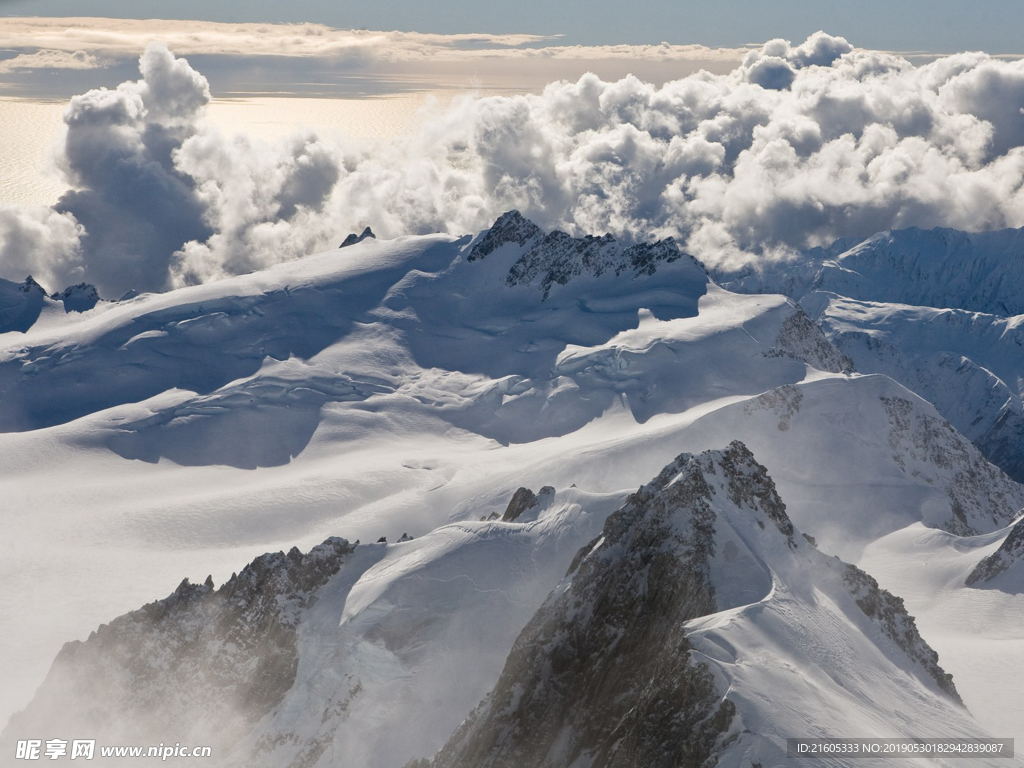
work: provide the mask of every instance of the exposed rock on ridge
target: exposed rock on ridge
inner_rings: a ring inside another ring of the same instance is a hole
[[[537,494],[533,493],[529,488],[521,487],[514,493],[501,519],[504,522],[513,522],[517,520],[525,513],[548,504],[554,498],[555,490],[552,486],[543,486]]]
[[[938,655],[920,636],[915,620],[907,612],[902,599],[881,588],[873,577],[853,565],[847,565],[844,578],[859,606],[872,621],[912,659],[917,662],[945,693],[958,703],[962,701],[953,683],[952,677],[939,666]]]
[[[467,261],[473,261],[484,258],[505,244],[513,243],[521,246],[533,241],[537,240],[543,236],[543,232],[538,226],[521,215],[518,210],[510,210],[500,216],[475,244],[468,254]]]
[[[854,364],[850,357],[838,350],[826,337],[821,328],[814,323],[798,305],[795,312],[783,323],[776,341],[776,347],[768,352],[767,356],[780,356],[801,360],[820,370],[835,373],[848,373],[854,371]]]
[[[630,273],[633,278],[653,275],[661,263],[669,264],[685,257],[704,270],[703,265],[680,250],[672,237],[649,243],[638,243],[624,247],[609,233],[602,236],[586,235],[577,239],[558,229],[547,234],[514,209],[500,216],[492,227],[475,242],[467,257],[468,261],[482,259],[509,242],[527,250],[512,266],[506,278],[507,286],[526,285],[538,282],[546,300],[554,285],[566,285],[572,278],[585,274],[596,277],[609,273],[619,276]]]
[[[901,665],[960,704],[958,693],[899,599],[884,590],[865,572],[822,554],[799,538],[770,477],[743,444],[735,441],[726,450],[682,455],[608,518],[601,536],[579,551],[565,579],[523,631],[513,647],[497,685],[429,765],[433,768],[553,768],[579,764],[594,768],[669,768],[711,766],[742,734],[743,714],[703,655],[695,656],[686,623],[722,611],[716,579],[722,577],[722,563],[737,568],[742,561],[735,539],[727,538],[719,553],[719,528],[759,530],[765,557],[777,564],[784,560],[820,574],[804,576],[811,581],[824,577],[833,600],[842,592],[851,610],[867,616],[877,643],[890,644],[910,661]],[[836,574],[832,564],[845,566]]]
[[[961,536],[970,536],[1004,526],[1019,508],[1020,487],[996,467],[989,463],[946,421],[915,408],[906,398],[883,396],[882,401],[890,422],[888,443],[892,450],[893,461],[906,470],[934,475],[927,481],[939,487],[945,486],[949,497],[952,516],[940,524],[945,531]]]
[[[999,548],[994,553],[983,559],[967,577],[965,583],[968,587],[983,588],[987,587],[999,576],[1012,568],[1019,571],[1022,577],[1009,591],[1017,593],[1024,592],[1024,543],[1024,517],[1011,528],[1010,532]]]
[[[376,237],[369,226],[364,228],[361,234],[350,233],[340,245],[339,248],[344,248],[359,243],[368,238],[375,239]]]
[[[713,492],[704,474],[721,454],[696,458],[684,454],[607,520],[602,537],[580,551],[566,580],[518,637],[495,690],[459,730],[434,761],[435,768],[474,768],[505,766],[565,766],[580,760],[594,768],[617,766],[701,766],[732,719],[734,706],[717,690],[707,666],[691,662],[683,622],[715,611],[715,598],[706,561],[713,548],[714,523]],[[750,477],[745,493],[769,492]],[[736,443],[729,449],[738,454],[747,450]]]
[[[302,610],[318,588],[337,572],[354,548],[345,539],[331,538],[303,555],[299,550],[262,555],[215,591],[211,580],[200,586],[185,579],[171,595],[102,626],[85,641],[66,643],[29,708],[13,718],[3,740],[36,729],[83,732],[114,744],[131,736],[138,742],[166,740],[170,729],[181,743],[216,745],[219,754],[282,700],[294,680],[298,661],[296,634]],[[94,703],[86,712],[77,707],[85,700]],[[122,723],[125,713],[132,713],[131,723]]]

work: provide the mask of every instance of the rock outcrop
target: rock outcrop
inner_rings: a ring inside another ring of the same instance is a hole
[[[294,681],[298,661],[296,632],[305,606],[355,549],[345,539],[331,538],[304,554],[298,550],[262,555],[215,591],[211,578],[200,586],[185,579],[171,595],[102,626],[85,641],[68,642],[57,657],[48,676],[27,709],[13,718],[1,742],[34,732],[86,734],[109,743],[159,743],[171,733],[182,743],[214,745],[219,755],[279,703]]]
[[[982,560],[966,578],[965,583],[967,587],[984,588],[992,587],[994,581],[1005,573],[1016,573],[1017,577],[1004,585],[1004,590],[1013,593],[1024,593],[1024,517],[1011,528],[1009,533],[997,550]],[[1006,581],[1005,577],[1000,581]]]
[[[368,238],[375,239],[376,237],[369,226],[364,228],[361,234],[350,233],[340,245],[339,248],[344,248],[359,243]]]

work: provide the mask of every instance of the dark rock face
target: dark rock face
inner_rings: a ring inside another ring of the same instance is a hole
[[[24,282],[20,284],[0,279],[0,333],[11,331],[25,332],[33,325],[38,318],[42,310],[46,296],[45,290],[30,275]]]
[[[791,540],[792,526],[767,474],[741,443],[734,443],[725,451],[681,456],[607,520],[602,537],[579,551],[565,582],[527,625],[515,644],[497,686],[434,759],[434,768],[561,767],[578,761],[594,768],[673,768],[702,765],[715,753],[717,743],[732,721],[735,706],[718,691],[707,665],[692,660],[684,622],[717,611],[708,562],[714,553],[715,493],[710,475],[727,476],[730,499],[775,522],[782,534]]]
[[[794,539],[795,529],[787,513],[785,505],[778,495],[774,484],[765,467],[756,462],[749,450],[740,441],[734,441],[721,456],[720,463],[728,478],[728,490],[730,501],[739,508],[747,507],[754,511],[760,511],[775,524],[781,534],[785,537],[790,548],[795,548],[796,544]]]
[[[501,215],[492,227],[477,240],[467,256],[467,262],[482,259],[504,245],[510,243],[526,248],[525,253],[512,265],[506,278],[507,286],[538,284],[547,299],[554,285],[564,285],[574,278],[583,275],[597,277],[609,273],[619,276],[629,273],[633,278],[653,275],[661,264],[671,263],[685,257],[698,266],[701,274],[706,275],[703,265],[681,251],[671,237],[651,243],[639,243],[624,247],[610,234],[599,236],[588,235],[578,238],[558,230],[546,234],[535,224],[514,210]]]
[[[529,284],[538,280],[546,297],[549,293],[553,284],[565,285],[573,277],[586,273],[599,276],[612,266],[614,255],[617,250],[615,238],[608,234],[601,236],[586,235],[581,238],[575,238],[562,231],[556,230],[545,236],[513,265],[505,282],[510,286]]]
[[[940,667],[938,655],[920,635],[913,617],[906,611],[903,599],[881,588],[873,577],[855,566],[847,564],[843,578],[862,611],[902,650],[921,667],[940,689],[956,702],[963,703],[953,683],[953,678]]]
[[[737,532],[737,524],[757,527],[766,537],[761,544],[782,570],[808,585],[820,578],[852,599],[850,619],[875,625],[869,634],[897,664],[961,703],[950,676],[939,667],[937,655],[921,637],[902,600],[881,589],[872,576],[809,548],[793,525],[769,475],[742,443],[734,442],[723,451],[681,455],[607,519],[602,535],[579,551],[567,575],[517,639],[496,686],[429,764],[433,768],[563,768],[577,764],[595,768],[694,768],[714,765],[744,731],[733,722],[738,710],[703,659],[691,656],[692,644],[684,627],[691,620],[720,611],[714,578],[736,544],[728,538],[720,558],[716,552],[717,527]]]
[[[516,520],[522,513],[531,508],[537,503],[537,496],[529,489],[521,486],[513,495],[501,519],[504,522],[511,522]]]
[[[967,577],[965,583],[967,587],[983,588],[989,585],[992,580],[1018,563],[1024,562],[1024,519],[1020,519],[1013,527],[1001,546],[994,553],[983,559]],[[1012,591],[1017,594],[1024,592],[1024,579],[1019,582]]]
[[[474,245],[467,258],[468,262],[484,258],[505,244],[510,243],[521,245],[540,238],[543,234],[542,230],[536,225],[524,217],[516,210],[511,210],[501,215],[494,224]]]
[[[765,354],[769,356],[787,357],[804,361],[820,370],[836,373],[851,373],[854,369],[854,364],[851,358],[839,350],[829,342],[821,328],[812,321],[801,308],[797,307],[797,311],[783,323],[774,348]]]
[[[538,281],[546,300],[554,284],[565,285],[573,278],[585,274],[598,278],[607,272],[619,276],[630,272],[633,278],[654,275],[660,263],[671,263],[685,256],[671,237],[651,243],[642,243],[623,248],[610,233],[599,237],[588,235],[581,238],[574,238],[564,232],[556,230],[543,237],[513,265],[505,282],[510,286],[531,284]]]
[[[304,555],[298,550],[262,555],[215,591],[211,578],[202,586],[183,581],[173,594],[102,626],[86,641],[66,643],[36,696],[26,710],[14,717],[0,741],[9,742],[41,729],[65,728],[106,738],[109,744],[133,734],[135,741],[158,743],[172,733],[183,743],[216,745],[218,754],[279,703],[294,681],[298,662],[296,632],[302,610],[314,592],[339,570],[354,547],[343,539],[331,538]],[[91,709],[82,710],[82,702],[90,702]]]
[[[376,237],[369,226],[364,228],[361,234],[350,233],[340,245],[339,248],[344,248],[358,243],[368,238],[374,238]]]
[[[61,292],[53,294],[50,298],[63,303],[66,312],[84,312],[93,308],[101,300],[96,289],[92,284],[82,283],[68,288]]]

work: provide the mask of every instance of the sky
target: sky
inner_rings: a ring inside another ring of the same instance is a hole
[[[378,0],[358,3],[333,0],[178,0],[174,3],[152,0],[0,0],[0,14],[22,16],[101,16],[133,18],[164,18],[267,22],[317,22],[336,27],[444,33],[482,32],[563,35],[567,44],[592,45],[658,43],[697,43],[717,47],[761,43],[776,36],[800,41],[819,29],[843,35],[860,46],[878,49],[946,53],[979,49],[995,54],[1021,53],[1020,29],[1024,29],[1024,4],[1016,0],[859,0],[855,2],[832,0],[642,0],[628,3],[617,0],[518,0],[514,3],[447,0],[426,3],[421,0]]]

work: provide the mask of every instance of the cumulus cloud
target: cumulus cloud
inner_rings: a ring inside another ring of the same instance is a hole
[[[79,242],[83,229],[72,216],[58,213],[45,207],[23,208],[11,206],[0,206],[0,265],[3,277],[20,281],[30,275],[46,287],[63,287],[79,281],[84,273]]]
[[[784,90],[791,86],[796,76],[796,69],[814,66],[830,66],[841,57],[853,50],[853,46],[842,37],[834,37],[823,32],[817,32],[802,44],[795,47],[788,41],[781,39],[775,39],[768,42],[760,49],[749,52],[744,59],[743,68],[747,81],[757,84],[767,89]]]
[[[175,167],[174,153],[194,132],[210,97],[206,79],[158,43],[149,47],[140,59],[141,81],[123,83],[116,90],[98,89],[72,99],[63,116],[67,129],[59,164],[73,190],[65,194],[54,207],[57,212],[73,216],[85,229],[81,249],[86,279],[105,290],[108,295],[122,293],[130,289],[161,290],[169,287],[168,273],[173,253],[188,239],[208,237],[211,233],[203,218],[203,208],[193,181]]]
[[[246,272],[337,245],[339,218],[324,209],[344,169],[342,152],[311,135],[293,137],[274,150],[241,136],[229,141],[212,132],[188,140],[177,154],[178,167],[196,182],[207,220],[215,230],[210,238],[187,241],[174,256],[170,277],[176,285],[204,282],[214,278]]]
[[[674,236],[705,262],[722,267],[791,256],[800,249],[895,227],[944,225],[971,230],[1024,225],[1024,64],[971,53],[946,57],[917,68],[896,55],[854,49],[844,39],[818,33],[800,45],[771,40],[726,75],[702,72],[656,86],[631,77],[608,83],[593,75],[550,84],[540,95],[465,97],[433,115],[415,136],[367,144],[339,144],[307,132],[273,147],[243,136],[221,136],[202,119],[209,93],[203,77],[162,47],[149,48],[142,59],[142,80],[75,98],[68,109],[63,168],[78,188],[61,202],[55,214],[86,229],[76,256],[39,256],[53,272],[80,270],[109,295],[130,287],[153,290],[241,273],[336,245],[346,233],[369,223],[383,237],[439,231],[472,232],[487,226],[502,212],[515,206],[543,226],[578,234],[611,232],[626,239]]]

